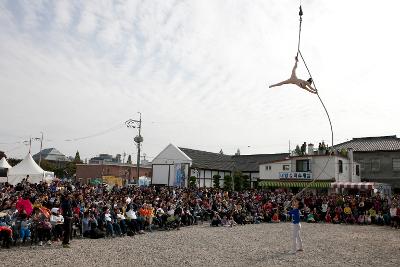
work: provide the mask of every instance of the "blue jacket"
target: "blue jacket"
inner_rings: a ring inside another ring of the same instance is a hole
[[[289,211],[290,216],[291,214],[293,224],[299,224],[300,222],[300,213],[299,209],[293,209]]]

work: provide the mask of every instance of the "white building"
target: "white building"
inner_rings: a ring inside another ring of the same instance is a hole
[[[188,177],[193,176],[197,177],[197,187],[213,187],[213,176],[220,175],[220,186],[223,187],[223,178],[226,176],[232,176],[235,171],[241,171],[243,175],[248,175],[252,184],[256,183],[259,177],[259,163],[274,160],[283,159],[289,155],[288,153],[270,154],[244,155],[227,155],[223,154],[178,147],[172,144],[170,144],[155,157],[152,162],[152,185],[159,185],[182,186],[187,186]]]
[[[288,187],[301,187],[310,181],[316,180],[315,187],[328,188],[332,182],[337,182],[360,183],[360,163],[354,162],[352,150],[350,150],[347,158],[339,155],[315,155],[295,156],[289,157],[284,160],[268,162],[259,165],[260,171],[260,178],[265,186],[270,186],[283,187],[286,183]]]
[[[152,161],[152,175],[151,184],[158,185],[181,186],[187,186],[187,179],[189,176],[189,170],[192,163],[192,159],[190,158],[177,147],[173,144],[169,144],[166,148],[159,153]]]

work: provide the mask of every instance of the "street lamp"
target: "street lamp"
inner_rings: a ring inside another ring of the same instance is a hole
[[[125,123],[125,125],[129,128],[137,128],[138,130],[138,135],[134,137],[134,142],[136,143],[137,147],[137,178],[139,182],[140,159],[140,153],[141,143],[143,142],[143,138],[141,135],[141,125],[142,121],[141,116],[141,112],[137,112],[139,113],[139,120],[128,119]]]

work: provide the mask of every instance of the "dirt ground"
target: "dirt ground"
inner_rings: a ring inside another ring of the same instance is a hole
[[[301,232],[305,250],[294,255],[289,254],[291,246],[291,224],[287,223],[238,226],[231,228],[220,227],[212,228],[206,224],[202,225],[183,228],[166,232],[158,231],[132,237],[115,238],[97,240],[83,239],[73,239],[71,249],[63,248],[59,242],[49,246],[28,246],[8,249],[0,249],[0,261],[2,266],[143,266],[400,266],[400,230],[394,230],[389,227],[314,224],[303,223]]]

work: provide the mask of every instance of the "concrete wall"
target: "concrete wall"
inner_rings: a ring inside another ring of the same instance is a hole
[[[282,172],[283,172],[283,165],[290,165],[291,170],[292,168],[292,161],[290,160],[287,160],[278,162],[266,164],[260,164],[259,170],[260,179],[265,179],[270,180],[275,179],[279,179],[279,173]]]
[[[96,164],[77,164],[76,176],[77,180],[87,184],[90,178],[100,178],[103,176],[113,176],[122,178],[128,181],[137,178],[137,171],[136,166],[130,165],[124,165]],[[143,176],[152,177],[152,171],[151,167],[140,167],[139,172],[139,176]]]
[[[389,152],[381,151],[376,152],[354,152],[354,157],[356,161],[360,162],[361,166],[361,179],[366,180],[373,182],[389,183],[396,188],[400,188],[400,171],[393,171],[393,159],[400,159],[400,151],[387,151]],[[380,165],[379,170],[372,170],[372,164],[373,160],[379,160]]]

